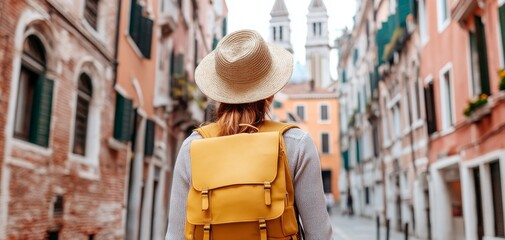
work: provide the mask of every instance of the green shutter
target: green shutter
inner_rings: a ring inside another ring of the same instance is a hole
[[[223,20],[222,26],[222,30],[223,38],[227,33],[227,19],[226,16]]]
[[[481,81],[481,92],[490,95],[489,73],[488,65],[486,39],[485,31],[485,27],[482,22],[481,18],[478,16],[474,16],[477,41],[477,47],[479,58],[479,65]]]
[[[277,109],[280,108],[282,108],[283,104],[282,106],[282,103],[276,100],[274,100],[273,107]]]
[[[358,164],[359,164],[361,160],[360,151],[360,143],[359,139],[356,139],[356,160]]]
[[[505,4],[500,7],[499,8],[499,13],[500,25],[501,35],[502,53],[505,59]]]
[[[342,72],[342,83],[346,83],[347,81],[346,76],[346,72],[344,69]]]
[[[401,0],[399,1],[398,2],[397,8],[397,12],[399,23],[399,25],[404,28],[406,27],[406,20],[408,16],[409,15],[413,13],[414,8],[414,4],[413,0]]]
[[[126,142],[131,140],[132,130],[133,105],[133,101],[124,97],[118,93],[117,95],[115,115],[114,138],[120,141]]]
[[[154,121],[148,119],[146,122],[146,133],[145,138],[144,155],[147,156],[153,156],[154,151],[155,135],[155,126],[156,126]]]
[[[44,147],[48,147],[49,143],[50,128],[52,107],[52,100],[54,84],[54,80],[47,79],[43,76],[40,76],[36,84],[33,101],[32,108],[32,113],[31,118],[29,140],[30,142]]]
[[[138,4],[136,0],[132,0],[131,3],[129,27],[129,34],[136,44],[138,42],[140,35],[140,22],[138,21],[142,16],[142,7]]]
[[[345,170],[349,170],[350,168],[349,158],[349,154],[348,150],[347,150],[342,153],[343,165]]]
[[[179,53],[177,57],[177,66],[176,71],[178,74],[183,75],[184,73],[184,54]]]
[[[138,44],[140,50],[145,58],[150,59],[151,57],[152,34],[153,28],[153,20],[152,20],[148,18],[142,17],[140,18],[141,26],[141,31],[140,38]]]
[[[217,46],[219,41],[216,36],[217,35],[214,35],[212,45],[212,50],[214,50]]]

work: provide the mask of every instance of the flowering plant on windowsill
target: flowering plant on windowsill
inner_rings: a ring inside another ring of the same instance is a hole
[[[464,110],[464,114],[466,117],[470,117],[474,111],[475,111],[485,105],[488,104],[488,96],[485,94],[481,94],[480,96],[474,99],[468,101],[468,105],[466,109]]]

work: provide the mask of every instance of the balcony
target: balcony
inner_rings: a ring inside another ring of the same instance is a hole
[[[478,1],[474,0],[456,0],[458,1],[454,1],[454,3],[452,6],[451,11],[451,15],[453,19],[463,25],[466,25],[467,20],[476,9],[479,5]]]
[[[161,33],[163,37],[166,37],[176,30],[178,21],[179,21],[179,9],[177,5],[178,4],[173,1],[175,0],[162,0],[162,4],[160,12],[160,16],[158,20],[158,24],[161,29]]]
[[[414,0],[407,0],[403,1],[399,1],[395,14],[389,16],[386,22],[383,22],[380,29],[377,32],[376,38],[376,42],[378,47],[379,66],[386,62],[391,61],[393,57],[393,53],[398,50],[402,48],[404,43],[410,34],[410,30],[409,26],[413,19],[412,15],[414,11]]]

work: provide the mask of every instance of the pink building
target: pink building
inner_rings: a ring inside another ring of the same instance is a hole
[[[505,177],[505,134],[502,130],[505,123],[505,108],[504,93],[498,87],[501,80],[496,72],[503,67],[505,22],[505,8],[502,1],[437,0],[429,1],[420,1],[426,11],[422,13],[425,21],[420,30],[421,48],[420,52],[421,60],[420,76],[423,80],[426,100],[426,119],[430,136],[429,157],[431,172],[431,195],[433,236],[437,239],[448,239],[452,237],[459,239],[482,239],[482,237],[505,237],[504,207]],[[480,98],[483,105],[468,110],[470,102]]]

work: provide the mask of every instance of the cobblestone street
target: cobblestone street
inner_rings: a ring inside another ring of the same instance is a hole
[[[376,224],[374,220],[362,217],[356,216],[351,217],[342,215],[340,212],[334,211],[330,216],[332,223],[334,236],[333,234],[333,240],[371,240],[376,239],[377,234],[376,229]],[[390,240],[404,240],[405,238],[403,233],[391,229],[390,236]],[[380,235],[380,239],[386,239],[386,228],[383,226],[381,226]],[[409,236],[408,240],[416,240],[416,238]]]

